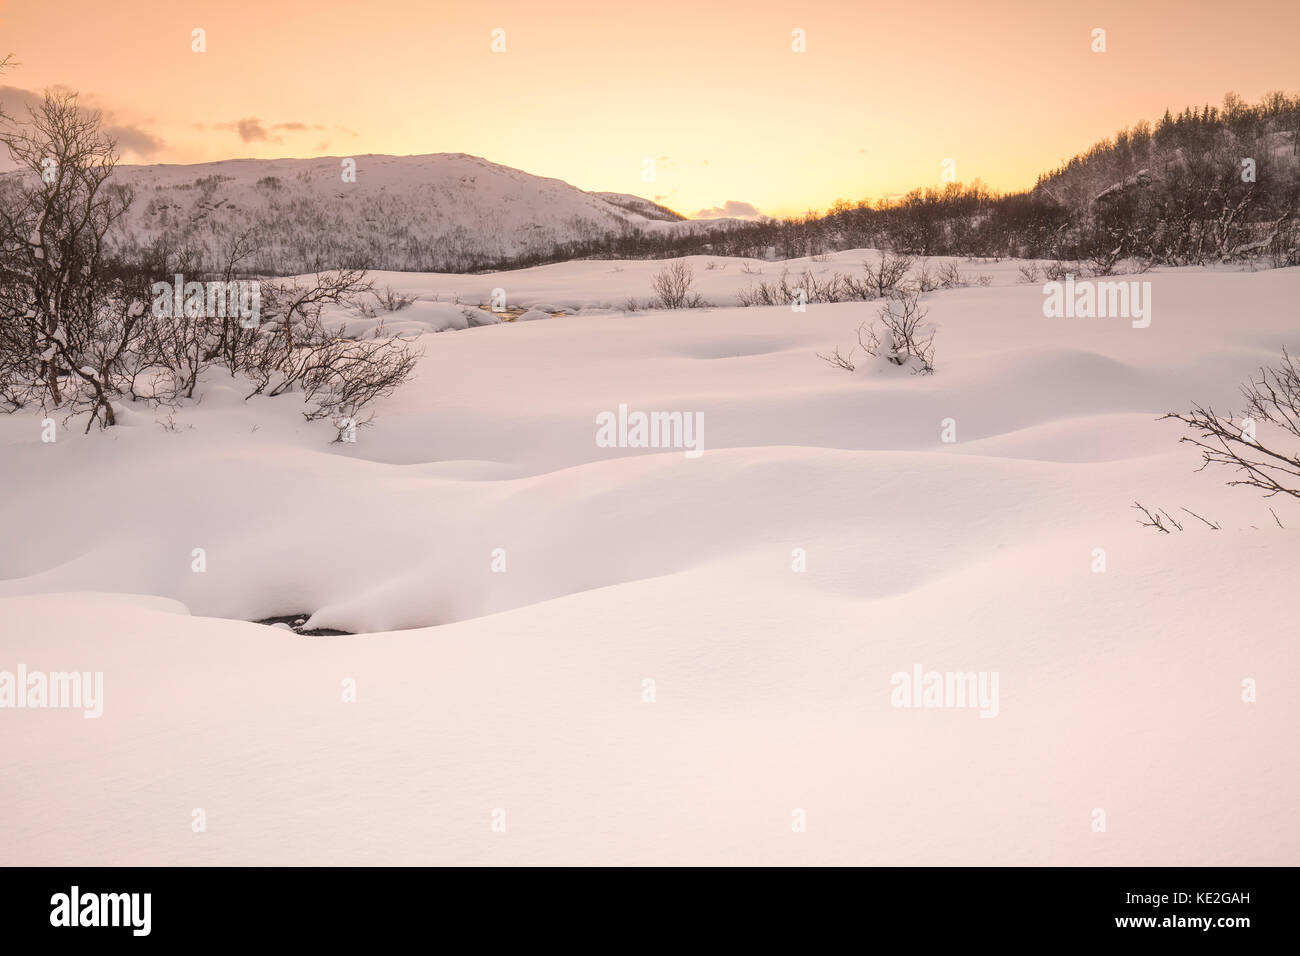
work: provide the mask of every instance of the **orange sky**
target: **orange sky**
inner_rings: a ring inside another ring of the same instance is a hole
[[[943,2],[647,0],[640,2],[349,0],[0,0],[0,48],[22,63],[0,81],[23,91],[59,84],[78,90],[121,131],[126,161],[201,162],[224,158],[465,152],[589,189],[627,192],[654,198],[688,215],[732,200],[778,215],[825,207],[837,197],[875,197],[941,181],[943,160],[953,159],[957,178],[1008,190],[1032,185],[1036,174],[1134,121],[1194,103],[1219,103],[1230,88],[1252,102],[1268,89],[1300,89],[1300,1],[1218,2]],[[1091,53],[1091,30],[1107,30],[1107,52]],[[206,29],[207,53],[191,52],[191,30]],[[791,52],[793,29],[806,30],[806,53]],[[491,30],[505,29],[506,51],[491,52]],[[647,157],[657,159],[654,183],[641,178]],[[12,90],[0,102],[19,102]]]

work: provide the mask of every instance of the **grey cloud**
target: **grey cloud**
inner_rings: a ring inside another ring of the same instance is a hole
[[[103,132],[115,140],[121,152],[129,153],[141,158],[149,158],[164,148],[164,140],[138,125],[114,122],[114,113],[109,110],[100,110],[103,121]],[[12,119],[20,123],[28,119],[31,109],[39,106],[44,98],[43,94],[11,86],[0,86],[0,108]],[[88,98],[91,104],[83,105],[83,109],[93,109],[93,98],[83,97],[78,101],[84,104]],[[52,87],[54,92],[69,92],[66,87]]]
[[[219,129],[235,129],[243,142],[272,141],[278,141],[278,137],[274,139],[258,118],[250,117],[229,123],[217,124]]]
[[[126,125],[105,127],[105,132],[115,140],[120,150],[131,153],[143,158],[150,158],[163,149],[165,144],[162,139],[149,132],[138,127]]]

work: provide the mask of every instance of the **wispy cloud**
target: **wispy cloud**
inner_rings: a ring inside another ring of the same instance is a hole
[[[267,122],[255,116],[210,125],[196,124],[196,128],[235,132],[243,143],[284,143],[284,137],[279,133],[297,134],[326,131],[329,127],[319,124],[314,124],[297,121]]]

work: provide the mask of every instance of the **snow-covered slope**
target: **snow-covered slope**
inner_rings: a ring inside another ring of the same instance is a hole
[[[597,192],[593,194],[615,205],[640,215],[648,219],[654,219],[668,221],[681,221],[685,218],[672,210],[648,200],[633,195],[613,192]]]
[[[1157,415],[1199,401],[1233,408],[1237,384],[1295,340],[1300,269],[1252,274],[1195,269],[1151,272],[1151,327],[1116,319],[1044,319],[1041,286],[1015,284],[1018,263],[962,264],[995,282],[926,296],[938,333],[937,374],[840,373],[815,355],[847,344],[878,304],[578,315],[426,336],[418,377],[383,405],[355,445],[330,444],[331,425],[303,422],[295,397],[248,400],[229,378],[205,382],[201,403],[175,413],[125,408],[113,430],[42,443],[39,414],[0,417],[0,669],[103,671],[105,712],[0,710],[0,808],[7,860],[17,863],[575,863],[1294,864],[1300,856],[1296,746],[1300,660],[1288,609],[1300,547],[1300,505],[1226,487]],[[385,276],[398,289],[429,298],[461,282],[518,289],[522,305],[643,296],[655,263],[591,262],[489,276]],[[999,714],[892,707],[893,674],[924,669],[999,674]],[[702,413],[704,454],[598,445],[596,417],[619,408]],[[1191,509],[1224,525],[1164,535],[1137,526],[1131,502]],[[246,621],[296,611],[344,630],[417,629],[315,640]],[[747,280],[740,262],[693,261],[705,294],[716,300]],[[1242,702],[1245,679],[1258,682],[1257,702]],[[206,813],[207,832],[191,830],[194,808]]]
[[[719,228],[718,222],[674,222],[669,211],[633,196],[587,193],[557,179],[539,177],[466,154],[435,154],[399,157],[383,155],[271,160],[233,160],[195,165],[120,166],[114,180],[135,189],[135,204],[122,226],[134,237],[145,241],[163,235],[189,235],[215,259],[223,238],[255,226],[263,237],[269,257],[259,265],[280,275],[310,271],[319,263],[399,270],[429,269],[464,270],[531,255],[543,255],[560,246],[630,230],[657,231]],[[350,163],[355,163],[355,181],[344,180]]]

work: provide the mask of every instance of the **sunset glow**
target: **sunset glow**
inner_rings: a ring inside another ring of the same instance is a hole
[[[123,0],[112,4],[11,0],[0,5],[0,48],[22,64],[5,78],[10,113],[26,92],[61,85],[77,90],[117,126],[125,162],[195,163],[221,159],[465,152],[581,187],[646,195],[689,216],[733,202],[776,215],[826,208],[836,198],[876,198],[939,182],[947,158],[962,182],[978,178],[1000,191],[1031,187],[1037,175],[1125,125],[1191,104],[1218,103],[1230,88],[1251,101],[1270,89],[1295,87],[1300,6],[1265,1],[1228,14],[1211,4],[1097,2],[1084,6],[1010,2],[983,4],[976,16],[949,2],[879,6],[850,2],[697,4],[678,0],[616,7],[599,3],[292,2]],[[1106,30],[1106,53],[1091,52],[1093,29]],[[206,31],[206,53],[191,51],[194,29]],[[505,52],[492,52],[492,30],[504,29]],[[804,30],[807,52],[793,52],[794,30]],[[655,181],[643,180],[646,159],[655,159]]]

